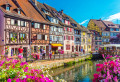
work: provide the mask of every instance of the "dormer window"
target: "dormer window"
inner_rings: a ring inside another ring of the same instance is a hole
[[[42,11],[46,14],[51,14],[49,12],[42,8]]]
[[[9,11],[10,11],[10,8],[7,4],[6,6],[6,10]]]
[[[21,12],[22,11],[18,10],[18,14],[21,14]]]

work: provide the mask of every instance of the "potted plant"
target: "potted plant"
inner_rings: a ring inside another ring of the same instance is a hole
[[[12,42],[14,39],[14,37],[12,37],[11,40]]]
[[[23,37],[19,38],[22,40],[20,41],[23,41]]]

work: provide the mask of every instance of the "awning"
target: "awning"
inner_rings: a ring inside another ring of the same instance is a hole
[[[64,46],[62,44],[50,44],[55,47]]]

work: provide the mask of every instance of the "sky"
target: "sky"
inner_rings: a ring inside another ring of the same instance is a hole
[[[120,24],[120,0],[36,0],[42,3],[45,3],[57,9],[58,11],[63,10],[64,13],[70,16],[79,23],[79,24],[84,26],[87,27],[87,25],[90,19],[99,19],[101,18],[103,20],[112,21],[117,24]]]

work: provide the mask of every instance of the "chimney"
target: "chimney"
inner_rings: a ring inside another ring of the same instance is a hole
[[[61,10],[61,14],[63,15],[63,10]]]
[[[35,4],[37,7],[37,0],[35,0]]]

